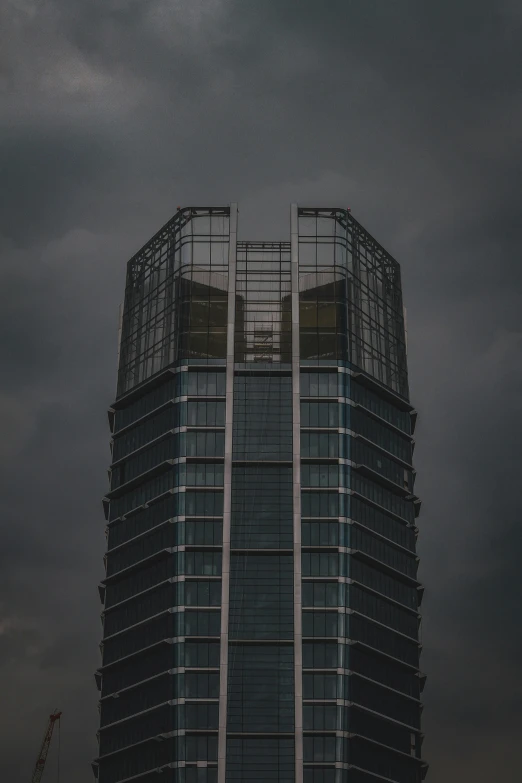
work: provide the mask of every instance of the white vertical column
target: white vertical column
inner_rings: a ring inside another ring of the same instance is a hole
[[[299,326],[299,256],[298,211],[297,204],[291,204],[291,295],[292,317],[292,389],[293,411],[293,542],[294,568],[294,664],[295,696],[295,783],[302,783],[303,779],[302,663],[302,586],[301,563],[301,471],[300,448],[300,349]]]
[[[229,593],[230,585],[230,541],[231,519],[231,486],[232,464],[233,410],[234,354],[236,287],[236,267],[238,210],[237,203],[232,203],[230,207],[228,268],[228,306],[227,329],[226,386],[225,450],[224,465],[223,543],[222,548],[222,595],[220,641],[220,681],[218,747],[218,783],[225,783],[226,765],[226,755],[228,664]]]

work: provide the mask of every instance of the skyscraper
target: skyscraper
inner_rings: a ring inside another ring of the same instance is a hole
[[[99,757],[93,765],[101,783],[157,783],[378,783],[420,783],[427,768],[421,758],[420,699],[424,679],[419,670],[419,611],[422,589],[417,579],[416,520],[420,504],[414,493],[413,434],[416,414],[409,401],[400,266],[345,209],[291,207],[290,242],[237,241],[237,205],[181,209],[129,262],[121,326],[117,398],[109,412],[112,440],[110,491],[104,501],[107,520],[106,577],[100,587],[103,609],[102,665],[96,676],[101,693]]]

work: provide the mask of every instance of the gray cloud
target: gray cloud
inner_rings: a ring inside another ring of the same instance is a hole
[[[4,122],[0,131],[0,169],[2,173],[0,323],[2,359],[0,472],[3,530],[0,576],[0,670],[8,724],[0,741],[1,777],[17,783],[28,779],[47,712],[57,704],[64,709],[62,772],[82,783],[92,780],[89,763],[95,753],[96,693],[91,675],[98,664],[99,614],[96,591],[104,545],[101,507],[109,455],[105,412],[115,388],[117,306],[123,295],[124,261],[182,204],[240,201],[242,237],[288,237],[288,202],[343,204],[401,261],[408,316],[412,398],[420,411],[416,453],[419,493],[424,499],[419,545],[425,590],[422,665],[429,675],[425,696],[426,753],[432,783],[519,781],[522,771],[518,737],[522,729],[520,601],[520,422],[522,413],[521,136],[522,17],[517,2],[459,2],[436,4],[329,1],[327,10],[307,0],[228,0],[208,2],[77,2],[10,0],[0,12]]]

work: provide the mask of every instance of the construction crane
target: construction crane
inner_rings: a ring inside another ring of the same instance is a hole
[[[60,719],[62,712],[56,709],[49,717],[47,726],[33,773],[31,783],[40,783],[44,770],[52,737],[55,725]]]

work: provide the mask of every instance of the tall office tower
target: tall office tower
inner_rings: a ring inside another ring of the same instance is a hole
[[[117,397],[109,413],[112,436],[111,488],[104,502],[107,518],[106,576],[100,588],[103,605],[102,665],[96,677],[101,693],[99,757],[93,765],[101,783],[379,783],[419,783],[425,775],[420,727],[419,608],[422,590],[417,578],[416,519],[419,503],[415,495],[412,456],[415,413],[408,399],[405,335],[399,266],[345,209],[291,208],[290,242],[246,242],[237,240],[237,206],[226,207],[181,209],[129,262],[121,329]]]

